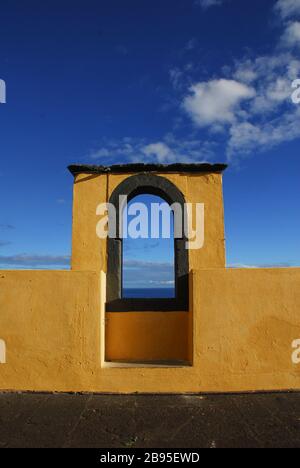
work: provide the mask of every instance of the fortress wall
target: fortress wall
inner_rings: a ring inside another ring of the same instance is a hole
[[[104,299],[101,295],[100,276],[96,272],[24,271],[0,271],[0,341],[6,345],[5,363],[0,363],[0,390],[58,391],[131,392],[223,392],[300,389],[300,365],[292,361],[293,350],[292,343],[300,337],[300,269],[286,269],[260,269],[228,270],[223,269],[197,270],[192,273],[192,294],[194,333],[193,350],[194,366],[174,368],[133,367],[129,368],[101,366],[100,316]]]
[[[254,269],[233,269],[197,271],[193,273],[194,318],[195,322],[194,359],[195,367],[199,370],[204,390],[213,391],[236,391],[300,389],[300,365],[292,363],[292,355],[295,350],[292,347],[293,341],[300,338],[300,268],[278,269]]]
[[[0,389],[23,390],[74,390],[87,386],[86,375],[94,371],[95,367],[100,366],[100,348],[96,345],[100,340],[100,322],[99,311],[100,307],[99,284],[99,275],[93,272],[47,271],[0,271],[0,337],[6,344],[6,364],[0,365]]]

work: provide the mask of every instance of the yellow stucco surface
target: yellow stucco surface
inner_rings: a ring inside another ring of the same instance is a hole
[[[100,203],[105,203],[107,199],[107,175],[85,175],[83,174],[76,177],[73,193],[73,219],[72,242],[72,269],[76,270],[91,271],[106,271],[106,240],[99,239],[96,234],[96,225],[100,217],[95,216],[97,207]]]
[[[193,296],[195,324],[194,361],[195,367],[201,370],[201,377],[205,383],[205,389],[220,391],[300,389],[300,366],[292,363],[292,342],[300,336],[300,268],[291,268],[287,269],[234,269],[198,271],[193,274],[194,289]]]
[[[189,314],[186,312],[131,312],[123,313],[106,313],[106,359],[112,361],[189,361],[188,344],[188,336],[189,332],[188,327]]]
[[[224,215],[223,211],[222,178],[221,174],[163,174],[183,192],[187,203],[205,203],[205,243],[202,249],[189,251],[190,273],[190,310],[186,312],[105,312],[107,251],[105,239],[99,239],[96,234],[96,225],[99,219],[96,213],[97,205],[108,201],[112,192],[128,175],[96,175],[82,174],[76,177],[74,187],[72,261],[72,271],[0,271],[0,390],[116,392],[220,392],[300,389],[300,365],[292,361],[292,343],[300,338],[300,269],[225,269]],[[178,368],[166,363],[161,367],[152,361],[176,361]],[[127,361],[127,367],[115,361]],[[177,361],[188,361],[188,366]],[[148,366],[140,361],[152,362]]]
[[[102,276],[94,272],[0,272],[0,338],[6,342],[7,364],[0,364],[0,390],[127,392],[204,392],[300,389],[300,366],[292,363],[292,341],[300,337],[300,269],[257,269],[238,270],[210,269],[194,271],[191,279],[193,287],[194,342],[194,362],[192,367],[167,368],[139,367],[126,368],[118,367],[101,367],[101,332],[103,303],[101,305],[101,280]]]
[[[100,362],[98,341],[100,334],[99,318],[97,312],[100,306],[99,283],[99,275],[93,272],[34,271],[0,271],[0,338],[6,342],[6,364],[0,366],[0,389],[25,390],[60,390],[85,385],[86,379],[84,374],[92,372]]]
[[[192,360],[191,346],[192,342],[192,327],[191,316],[186,314],[158,313],[142,314],[124,313],[120,314],[106,314],[106,352],[107,359],[120,360],[150,360],[158,359],[165,360],[169,359],[182,360]],[[120,183],[133,174],[104,174],[100,175],[80,174],[75,178],[74,189],[73,223],[72,268],[76,270],[93,270],[98,272],[107,270],[107,243],[105,239],[99,239],[96,234],[96,226],[100,218],[96,213],[96,209],[99,204],[108,202],[112,193]],[[224,214],[223,209],[222,174],[159,174],[155,175],[165,177],[178,187],[185,197],[185,201],[194,205],[202,202],[205,206],[205,240],[204,247],[200,250],[190,250],[189,255],[190,269],[197,268],[225,268]],[[166,327],[166,316],[169,320]],[[192,217],[195,221],[195,211]]]
[[[125,179],[131,175],[103,174],[99,175],[81,174],[76,177],[74,185],[73,228],[72,257],[72,266],[74,270],[106,271],[107,240],[99,239],[96,234],[96,226],[101,217],[96,215],[96,209],[99,204],[108,202],[113,190]],[[165,177],[176,185],[183,194],[187,203],[205,203],[205,244],[201,250],[190,250],[189,255],[190,268],[225,268],[225,260],[224,217],[223,207],[222,174],[157,174],[156,175]]]

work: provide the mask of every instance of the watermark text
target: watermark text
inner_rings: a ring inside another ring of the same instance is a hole
[[[0,104],[5,104],[6,102],[6,84],[4,80],[0,79]]]
[[[300,339],[297,339],[292,342],[292,347],[294,350],[292,354],[292,363],[295,364],[300,364]]]
[[[119,208],[110,203],[103,203],[99,204],[96,210],[96,215],[101,217],[96,226],[96,233],[99,238],[104,239],[108,237],[113,239],[117,238],[124,239],[172,239],[186,239],[185,248],[191,250],[201,249],[204,245],[205,225],[205,207],[203,203],[185,203],[183,207],[180,203],[174,203],[170,205],[167,203],[152,203],[149,205],[142,203],[132,203],[128,205],[126,196],[119,196]]]
[[[294,90],[291,96],[293,104],[300,104],[300,79],[297,79],[293,81],[292,86],[292,87]]]

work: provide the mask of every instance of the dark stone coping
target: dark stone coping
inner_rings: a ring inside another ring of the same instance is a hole
[[[132,163],[134,164],[113,165],[109,166],[97,165],[86,165],[82,164],[74,165],[70,165],[68,168],[73,176],[84,173],[89,174],[126,174],[144,172],[173,173],[221,173],[229,166],[225,164],[220,164],[198,163],[192,164],[178,163],[165,165],[163,164],[154,164]]]

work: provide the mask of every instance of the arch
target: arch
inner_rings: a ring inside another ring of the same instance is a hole
[[[188,284],[189,264],[188,251],[186,247],[187,240],[183,232],[181,236],[174,239],[175,277],[175,299],[126,299],[122,298],[122,240],[120,231],[121,225],[122,213],[119,205],[120,197],[126,196],[128,201],[141,194],[150,194],[159,196],[172,206],[175,202],[180,205],[182,218],[174,217],[174,232],[184,231],[178,228],[178,222],[184,227],[185,209],[185,198],[179,189],[171,182],[166,178],[152,174],[140,174],[129,177],[119,184],[111,195],[109,203],[113,204],[116,209],[116,220],[117,232],[115,238],[108,237],[107,294],[107,311],[179,311],[187,311],[189,306],[189,291]]]

